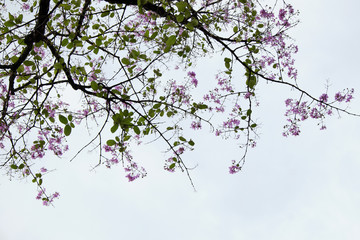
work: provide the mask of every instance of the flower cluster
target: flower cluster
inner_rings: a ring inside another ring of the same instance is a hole
[[[284,102],[287,108],[285,115],[287,117],[288,124],[284,126],[283,136],[287,137],[288,135],[298,136],[300,133],[299,123],[308,119],[308,118],[315,119],[319,119],[320,130],[326,129],[324,122],[325,116],[330,116],[333,112],[333,106],[328,104],[329,98],[328,94],[325,93],[320,96],[318,101],[314,104],[309,103],[306,101],[301,102],[293,99],[288,99]],[[336,93],[334,97],[334,102],[342,103],[343,101],[348,102],[353,98],[354,88],[346,91]]]
[[[187,73],[189,74],[187,75],[191,78],[191,82],[196,88],[198,84],[198,80],[196,78],[196,73],[192,71]]]
[[[170,85],[170,94],[171,102],[172,104],[176,103],[183,104],[189,104],[190,102],[191,97],[188,91],[189,89],[190,88],[185,85],[179,85],[175,82],[177,81],[172,81]]]
[[[120,161],[124,164],[127,164],[124,168],[125,172],[127,172],[126,179],[127,177],[129,181],[133,181],[141,176],[142,177],[146,176],[146,172],[144,168],[143,167],[139,167],[136,162],[133,161],[133,157],[128,149],[129,143],[125,143],[121,144],[117,143],[111,146],[107,144],[104,145],[103,148],[106,152],[111,154],[111,158],[109,159],[105,162],[107,167],[111,169],[111,165],[115,165],[119,163]]]
[[[61,195],[57,192],[54,193],[49,196],[46,195],[45,190],[46,189],[40,189],[36,197],[37,200],[42,200],[44,206],[48,206],[51,205],[55,198],[59,198],[60,196]]]
[[[230,174],[234,174],[240,171],[241,170],[241,166],[237,163],[236,162],[235,160],[232,160],[232,164],[229,168],[229,172]]]
[[[57,126],[52,130],[47,129],[39,131],[38,134],[38,140],[34,141],[34,143],[31,148],[31,157],[32,159],[41,158],[45,155],[45,151],[48,150],[52,151],[56,156],[62,156],[64,152],[65,152],[69,149],[67,145],[63,143],[64,139],[63,133],[63,129],[62,128]]]

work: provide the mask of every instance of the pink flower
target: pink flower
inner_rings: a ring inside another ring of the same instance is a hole
[[[193,78],[192,81],[191,81],[194,86],[197,87],[198,84],[198,80],[195,78]]]
[[[131,173],[127,174],[126,177],[127,177],[129,182],[131,182],[137,179],[137,177],[138,179],[140,175],[138,174],[134,175]]]
[[[195,130],[201,129],[201,122],[199,121],[200,122],[193,121],[191,124],[191,128]]]
[[[324,94],[321,95],[319,99],[321,101],[326,103],[328,100],[328,95],[324,93]]]
[[[232,160],[232,166],[229,167],[229,172],[230,174],[234,174],[240,171],[241,169],[241,167],[237,164],[236,164],[235,160]]]
[[[251,92],[247,92],[244,97],[245,99],[249,99],[252,94]]]
[[[30,6],[28,4],[24,3],[22,7],[23,10],[29,10],[30,8]]]
[[[269,14],[266,10],[262,9],[260,12],[261,17],[266,18],[270,18],[274,17],[274,14],[270,12]]]

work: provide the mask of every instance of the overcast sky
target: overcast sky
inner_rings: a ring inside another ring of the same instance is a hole
[[[344,115],[339,119],[335,116],[327,120],[327,130],[321,132],[315,122],[303,125],[301,137],[285,138],[280,135],[285,122],[284,111],[284,99],[296,93],[284,87],[268,84],[259,84],[259,106],[256,110],[261,126],[258,147],[249,153],[244,170],[236,175],[228,175],[229,160],[240,157],[239,149],[215,138],[209,142],[207,129],[197,134],[197,150],[188,155],[199,166],[191,172],[198,192],[194,191],[183,173],[171,174],[162,170],[164,155],[157,146],[149,145],[134,153],[136,158],[144,159],[149,176],[129,184],[120,167],[109,170],[103,167],[90,171],[89,159],[96,156],[84,153],[76,160],[70,163],[65,159],[55,159],[57,171],[48,175],[46,181],[50,188],[60,192],[61,196],[55,203],[55,207],[44,207],[35,198],[36,193],[31,181],[8,181],[8,176],[0,175],[0,240],[38,239],[43,240],[84,239],[88,240],[109,239],[151,239],[196,240],[200,239],[215,240],[221,239],[238,240],[293,240],[314,239],[339,240],[360,238],[360,156],[359,140],[360,119]],[[360,83],[358,74],[360,50],[358,42],[360,37],[359,16],[360,2],[351,0],[336,1],[332,0],[288,1],[301,11],[301,24],[292,31],[300,49],[297,59],[300,85],[308,89],[316,96],[320,96],[327,80],[331,84],[329,94],[347,87],[355,87],[355,98],[350,110],[360,113]],[[198,72],[199,80],[201,85],[201,73]]]

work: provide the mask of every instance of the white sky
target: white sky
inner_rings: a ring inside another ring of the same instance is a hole
[[[120,167],[109,170],[102,167],[90,172],[89,158],[96,156],[89,154],[83,154],[70,164],[66,159],[54,159],[57,170],[47,176],[46,182],[52,190],[59,191],[62,197],[55,202],[55,207],[44,207],[35,198],[35,188],[30,181],[9,181],[6,175],[0,175],[0,240],[36,239],[40,240],[87,239],[152,239],[195,240],[202,239],[257,240],[262,239],[273,240],[324,239],[328,240],[359,239],[360,235],[360,174],[359,147],[360,119],[343,115],[340,120],[335,116],[327,120],[327,131],[319,131],[315,122],[303,125],[301,137],[285,138],[281,136],[282,127],[285,122],[284,111],[284,100],[295,93],[283,87],[269,84],[259,84],[260,106],[256,111],[262,126],[258,147],[249,153],[244,170],[236,175],[228,175],[229,160],[240,157],[241,151],[225,141],[209,141],[207,129],[198,133],[196,150],[187,156],[199,166],[191,173],[197,188],[195,193],[183,173],[171,174],[162,170],[164,155],[158,147],[149,145],[134,153],[135,157],[145,160],[148,176],[132,183],[128,183]],[[300,50],[297,59],[300,85],[308,88],[316,96],[320,96],[327,79],[331,84],[329,94],[350,86],[355,88],[355,98],[350,110],[360,113],[360,84],[357,73],[360,51],[358,40],[360,36],[359,16],[360,2],[351,0],[288,1],[301,11],[301,23],[293,32]],[[197,73],[201,84],[201,72]]]

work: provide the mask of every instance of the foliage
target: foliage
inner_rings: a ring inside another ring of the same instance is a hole
[[[249,147],[255,147],[257,126],[252,114],[257,103],[256,86],[260,80],[289,86],[301,94],[300,100],[286,99],[288,123],[285,127],[284,136],[299,135],[299,123],[309,118],[320,120],[322,130],[324,117],[336,111],[346,112],[346,108],[339,108],[336,103],[351,101],[353,90],[338,92],[332,102],[326,93],[317,98],[310,95],[296,83],[297,75],[293,56],[298,51],[287,32],[298,24],[298,12],[290,5],[284,2],[271,7],[261,5],[257,0],[230,0],[226,1],[206,0],[107,0],[103,1],[79,0],[9,0],[1,5],[0,42],[1,59],[0,102],[2,107],[0,121],[1,167],[11,175],[30,177],[40,190],[36,199],[42,199],[45,206],[49,205],[59,194],[48,195],[43,186],[43,174],[47,172],[46,167],[38,168],[38,159],[51,154],[61,158],[68,149],[67,139],[73,136],[79,127],[86,128],[93,134],[80,151],[94,144],[99,152],[99,163],[110,167],[121,162],[129,181],[146,176],[146,171],[133,160],[130,150],[132,144],[148,140],[158,139],[166,143],[168,154],[164,168],[172,173],[178,169],[187,172],[190,180],[189,169],[181,157],[184,152],[194,149],[195,143],[189,136],[184,136],[184,129],[189,128],[196,131],[206,124],[210,126],[216,136],[236,139],[244,152],[242,158],[231,161],[230,173],[241,171]],[[203,82],[192,69],[197,60],[217,54],[223,56],[223,64],[215,74],[213,89],[199,88],[202,93],[201,97],[193,91]],[[168,78],[165,74],[175,66],[179,77],[184,70],[187,74],[183,80]],[[105,132],[111,132],[111,138],[106,138]],[[221,119],[220,123],[213,119]]]

